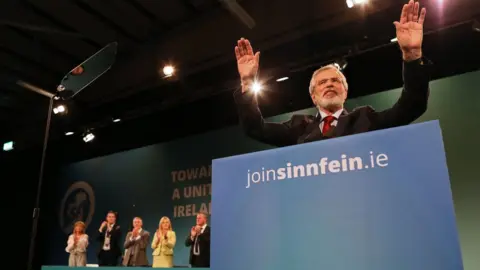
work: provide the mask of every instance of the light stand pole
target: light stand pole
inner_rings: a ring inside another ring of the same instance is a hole
[[[20,80],[15,83],[27,89],[47,97],[49,98],[49,105],[46,123],[45,128],[45,132],[42,152],[40,169],[38,179],[36,194],[36,198],[32,216],[33,220],[30,242],[29,249],[29,255],[27,265],[28,270],[33,270],[33,263],[35,248],[35,242],[37,233],[38,223],[40,215],[40,198],[42,185],[44,174],[44,170],[46,154],[47,147],[49,138],[50,128],[53,106],[55,95],[47,91],[35,86]]]
[[[33,211],[33,220],[27,269],[32,270],[35,250],[35,242],[37,233],[38,223],[40,215],[40,197],[42,188],[42,184],[44,176],[44,170],[46,158],[46,154],[49,137],[54,100],[59,99],[71,99],[83,89],[89,85],[110,69],[114,62],[116,57],[118,42],[112,42],[107,45],[65,75],[56,89],[56,95],[45,90],[26,82],[20,80],[16,81],[17,85],[49,98],[49,106],[46,124],[41,161],[35,204]]]

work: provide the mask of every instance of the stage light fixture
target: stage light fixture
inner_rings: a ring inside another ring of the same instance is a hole
[[[87,132],[83,137],[84,142],[87,143],[92,141],[95,137],[95,135],[93,133],[89,132]]]
[[[287,76],[279,78],[275,81],[280,82],[290,79],[288,78],[290,77],[285,77]]]
[[[116,119],[111,120],[116,123],[121,121],[121,119],[119,118],[114,118]]]
[[[163,72],[166,77],[169,77],[173,75],[175,71],[174,67],[170,65],[166,65],[163,69]]]
[[[348,64],[348,62],[344,59],[340,59],[336,60],[333,64],[335,67],[341,71],[344,71],[346,68]]]
[[[68,136],[72,135],[75,133],[70,131],[68,132],[66,132],[65,135]]]
[[[14,149],[14,142],[12,141],[10,141],[3,144],[3,151],[10,151]]]
[[[54,108],[53,109],[54,114],[59,114],[66,113],[67,109],[65,105],[59,105]]]
[[[258,82],[254,82],[252,86],[252,89],[255,94],[260,92],[263,88],[263,86]]]
[[[346,0],[347,7],[350,8],[351,8],[357,5],[364,4],[368,3],[368,0]]]
[[[38,182],[36,192],[36,196],[32,218],[33,218],[28,257],[27,269],[32,270],[34,258],[40,210],[40,197],[42,189],[42,184],[44,176],[44,170],[48,143],[49,139],[51,123],[52,113],[65,113],[68,108],[64,105],[60,105],[54,108],[54,103],[59,100],[67,100],[72,98],[86,87],[92,83],[109,70],[114,63],[116,58],[118,42],[110,43],[69,72],[62,78],[56,90],[56,94],[29,83],[22,80],[17,80],[16,84],[26,89],[44,96],[49,99],[49,104],[44,136],[41,161],[40,162],[40,171],[38,177]],[[86,141],[90,141],[94,138],[93,134],[89,135],[83,138]]]

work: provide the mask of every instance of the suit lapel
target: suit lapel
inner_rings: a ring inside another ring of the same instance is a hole
[[[144,263],[140,261],[141,259],[141,257],[139,255],[140,249],[140,245],[137,241],[136,244],[134,246],[134,260],[136,265],[140,264]],[[139,233],[140,239],[139,241],[143,241],[144,233],[145,235],[145,231],[143,228],[142,231]]]
[[[336,127],[333,130],[333,136],[331,137],[338,137],[338,134],[344,134],[345,129],[348,122],[347,119],[348,113],[345,108],[340,115],[339,119],[338,119]]]
[[[318,113],[317,115],[313,121],[307,125],[307,126],[304,133],[305,135],[304,139],[303,137],[303,142],[309,142],[317,140],[322,137],[321,131],[319,127],[319,126],[321,118]]]
[[[134,246],[133,245],[134,256],[136,257],[138,253],[139,246],[140,245],[136,242]],[[142,239],[144,234],[144,230],[142,229],[142,230],[139,234],[140,238],[139,242],[140,241],[144,240]]]

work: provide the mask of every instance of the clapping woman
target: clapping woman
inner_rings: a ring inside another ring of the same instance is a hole
[[[169,268],[173,267],[174,247],[176,243],[176,235],[172,228],[172,226],[169,217],[162,217],[159,222],[159,226],[153,238],[152,244],[151,246],[153,250],[153,263],[152,267],[157,268]]]
[[[66,252],[70,253],[68,265],[70,267],[86,266],[87,260],[86,250],[88,246],[89,242],[88,240],[88,236],[85,232],[85,225],[83,222],[79,221],[74,224],[73,233],[69,237],[67,243]]]

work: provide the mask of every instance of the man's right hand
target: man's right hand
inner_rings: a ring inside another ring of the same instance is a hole
[[[194,225],[191,230],[191,237],[195,237],[197,233],[196,227]]]
[[[99,230],[101,233],[106,226],[107,226],[107,222],[105,221],[103,221],[99,229]]]
[[[139,228],[134,228],[132,231],[132,237],[134,237],[134,238],[138,236],[139,234]]]
[[[258,71],[259,66],[259,62],[260,52],[253,53],[252,47],[250,43],[247,39],[242,38],[237,41],[237,45],[235,48],[235,53],[237,61],[237,66],[240,77],[242,84],[249,83],[253,82]]]

